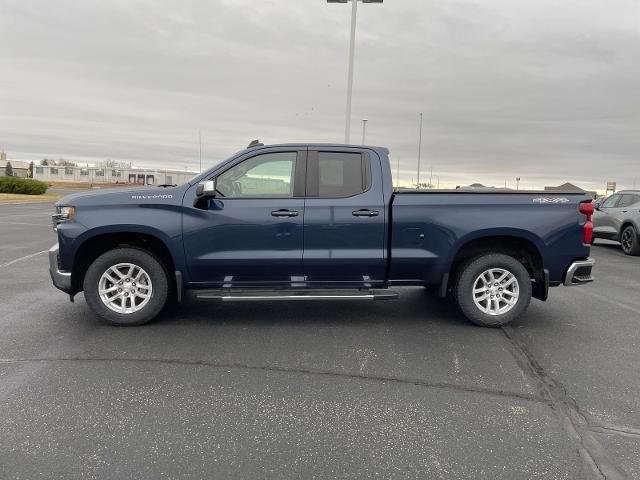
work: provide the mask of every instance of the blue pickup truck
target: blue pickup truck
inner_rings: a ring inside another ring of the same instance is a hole
[[[423,286],[455,301],[469,321],[482,326],[501,326],[524,313],[532,297],[546,301],[549,286],[585,284],[592,281],[590,251],[593,207],[588,197],[579,193],[393,189],[387,148],[365,146],[314,144],[257,145],[245,149],[183,185],[111,189],[70,195],[58,201],[53,219],[59,242],[50,249],[50,273],[55,286],[73,297],[82,290],[87,303],[96,314],[114,325],[137,325],[149,322],[169,303],[187,299],[230,301],[309,300],[323,301],[392,299],[397,296],[394,287]]]

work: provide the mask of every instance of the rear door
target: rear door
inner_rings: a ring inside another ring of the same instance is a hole
[[[310,150],[308,154],[305,211],[303,266],[307,284],[317,286],[338,287],[364,287],[379,286],[384,282],[386,265],[385,260],[385,211],[380,160],[374,152],[365,149],[349,148],[325,148],[327,149]]]

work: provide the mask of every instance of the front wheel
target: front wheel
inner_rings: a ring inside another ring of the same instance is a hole
[[[457,279],[455,290],[455,298],[464,315],[473,323],[480,326],[495,327],[505,325],[520,316],[527,308],[530,302],[532,294],[532,288],[529,274],[525,267],[517,260],[510,256],[502,254],[485,254],[475,258],[464,264]]]
[[[638,235],[634,227],[629,224],[622,232],[620,239],[621,246],[623,251],[626,255],[630,255],[635,256],[640,255],[640,243]]]
[[[140,325],[152,320],[163,308],[167,300],[169,283],[167,274],[161,263],[151,254],[143,250],[132,248],[117,248],[100,255],[90,266],[86,273],[83,286],[86,302],[95,313],[111,324],[123,326]]]

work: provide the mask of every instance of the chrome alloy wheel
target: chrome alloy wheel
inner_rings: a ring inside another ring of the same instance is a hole
[[[145,307],[150,300],[152,293],[152,282],[147,272],[139,266],[131,263],[120,263],[110,267],[104,272],[100,278],[98,286],[98,291],[100,298],[106,307],[115,312],[122,314],[130,314],[138,311]]]
[[[514,274],[504,269],[498,268],[492,268],[485,271],[476,278],[473,288],[473,296],[475,305],[483,312],[490,315],[501,315],[510,311],[517,303],[519,295],[519,284],[517,279]]]

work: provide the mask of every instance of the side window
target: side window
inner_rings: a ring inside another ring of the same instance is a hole
[[[327,197],[347,197],[362,193],[369,189],[371,184],[371,174],[369,166],[369,159],[360,153],[332,152],[318,152],[317,157],[310,160],[311,184],[309,190],[310,196]]]
[[[608,198],[602,203],[601,208],[609,208],[614,207],[620,197],[620,195],[614,195]]]
[[[631,194],[623,194],[617,206],[618,207],[622,208],[623,207],[627,207],[633,205],[637,200],[636,196]]]
[[[297,152],[278,152],[254,156],[232,167],[218,176],[216,180],[216,190],[221,196],[239,198],[282,198],[293,197],[294,182]]]

